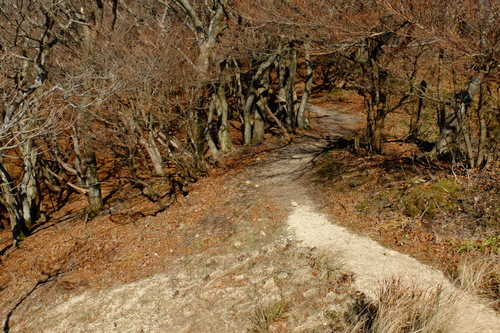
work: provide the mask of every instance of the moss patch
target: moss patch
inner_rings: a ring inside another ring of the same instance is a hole
[[[459,193],[459,187],[453,180],[447,179],[440,179],[433,183],[427,183],[420,185],[412,185],[401,191],[401,206],[402,210],[406,216],[415,218],[419,217],[429,219],[434,219],[439,212],[446,214],[457,208],[457,200]]]

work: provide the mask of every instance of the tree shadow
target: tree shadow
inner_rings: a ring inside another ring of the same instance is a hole
[[[9,244],[11,245],[8,245],[1,250],[0,251],[0,256],[3,256],[9,249],[13,247],[13,244]]]
[[[60,218],[54,218],[50,216],[52,215],[47,215],[45,221],[36,223],[32,228],[30,231],[30,236],[32,236],[37,233],[41,231],[45,230],[57,224],[64,222],[70,221],[77,218],[83,218],[84,214],[84,212],[75,212],[66,215]]]
[[[49,275],[45,278],[37,281],[37,283],[20,299],[8,313],[4,321],[3,331],[6,333],[10,332],[10,321],[12,316],[22,303],[41,286],[53,280],[57,277],[62,273],[61,271],[57,271]]]

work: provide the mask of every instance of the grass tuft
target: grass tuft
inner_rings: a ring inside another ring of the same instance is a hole
[[[391,278],[382,282],[378,297],[375,303],[363,297],[358,299],[351,310],[351,327],[349,331],[353,333],[372,333],[433,332],[449,333],[456,332],[452,325],[455,309],[455,303],[452,296],[444,296],[441,285],[433,289],[421,289],[403,281],[399,278]]]
[[[252,326],[251,331],[254,332],[269,332],[272,325],[286,318],[287,313],[289,308],[288,303],[284,301],[278,301],[278,302],[267,305],[262,306],[257,309],[251,319]]]
[[[465,259],[459,263],[457,270],[457,283],[460,288],[470,293],[476,294],[489,300],[490,306],[492,306],[495,310],[500,311],[500,262],[492,256],[491,258],[471,259]]]

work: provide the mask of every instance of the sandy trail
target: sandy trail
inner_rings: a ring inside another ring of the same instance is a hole
[[[448,294],[458,297],[458,307],[455,320],[456,332],[498,332],[500,327],[500,318],[495,312],[488,308],[478,299],[462,292],[455,288],[441,272],[421,263],[413,258],[395,251],[385,248],[369,238],[357,236],[340,226],[331,223],[328,217],[315,211],[311,206],[304,205],[296,208],[289,217],[288,222],[291,230],[301,242],[303,246],[315,247],[330,251],[335,257],[343,262],[345,268],[353,272],[356,276],[355,287],[369,296],[375,297],[381,282],[392,277],[400,277],[423,289],[435,288],[441,284]]]
[[[331,253],[338,261],[339,257],[345,267],[356,275],[355,287],[370,297],[375,297],[381,282],[392,277],[400,277],[424,289],[434,288],[441,285],[448,294],[458,298],[458,310],[456,322],[456,332],[490,332],[495,333],[500,331],[500,316],[483,304],[480,300],[457,289],[441,272],[426,265],[407,255],[386,248],[369,238],[356,235],[344,228],[333,223],[331,218],[321,213],[314,206],[314,201],[309,198],[303,185],[297,181],[301,174],[322,149],[326,146],[327,140],[315,140],[304,141],[298,145],[287,147],[284,158],[277,158],[275,163],[267,166],[262,174],[264,182],[268,184],[284,202],[288,201],[294,208],[288,219],[289,231],[304,246],[322,249]],[[329,137],[343,136],[345,127],[351,122],[356,121],[354,117],[316,106],[312,109],[318,116],[323,128],[331,129]]]

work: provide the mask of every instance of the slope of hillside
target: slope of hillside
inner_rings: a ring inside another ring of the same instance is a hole
[[[82,202],[73,202],[74,213],[42,226],[16,250],[7,247],[2,256],[1,314],[6,332],[198,332],[335,332],[355,329],[355,306],[376,297],[381,281],[395,275],[415,282],[424,289],[434,289],[442,285],[447,294],[458,295],[456,290],[441,273],[407,256],[381,246],[368,238],[357,236],[332,223],[333,219],[322,212],[327,199],[311,185],[312,163],[326,150],[333,139],[348,135],[362,119],[345,110],[313,106],[315,131],[300,134],[289,142],[274,141],[262,148],[247,148],[244,153],[221,162],[222,168],[195,185],[190,194],[168,210],[154,216],[155,206],[142,200],[131,190],[109,203],[108,212],[85,226],[77,212]],[[466,301],[467,305],[457,305],[465,312],[452,321],[452,332],[494,332],[500,323],[499,317],[475,298],[452,296]],[[2,233],[2,244],[7,245],[7,236]]]

